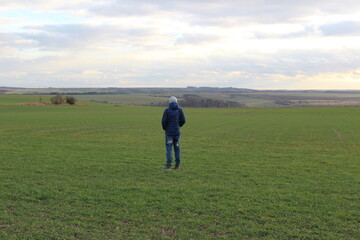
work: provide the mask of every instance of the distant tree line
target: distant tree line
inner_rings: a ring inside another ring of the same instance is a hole
[[[293,104],[294,102],[293,101],[285,100],[278,100],[274,102],[277,103],[275,104],[282,106],[289,106]]]
[[[115,94],[117,93],[107,92],[72,92],[69,94],[77,95],[106,95]],[[57,95],[60,93],[58,92],[51,92],[48,94],[53,95]],[[67,94],[69,93],[61,93],[63,94]],[[43,93],[46,94],[47,96],[47,93]]]
[[[232,101],[228,101],[220,99],[215,99],[202,97],[194,94],[184,94],[183,99],[178,103],[183,107],[206,108],[237,108],[246,107],[246,105],[245,104]]]

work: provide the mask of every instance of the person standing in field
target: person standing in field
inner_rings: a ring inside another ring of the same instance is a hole
[[[164,111],[162,119],[162,127],[165,132],[166,156],[167,159],[165,168],[161,168],[164,170],[171,170],[172,160],[172,147],[174,147],[175,157],[175,170],[179,170],[181,161],[180,156],[180,129],[185,123],[185,116],[182,109],[178,105],[176,97],[172,96],[169,99],[169,107]]]

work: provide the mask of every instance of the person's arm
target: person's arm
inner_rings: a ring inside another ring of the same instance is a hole
[[[183,109],[180,109],[179,122],[179,126],[182,127],[185,123],[186,121],[185,116],[182,110]]]
[[[164,131],[166,131],[167,123],[167,114],[166,109],[163,114],[162,121],[162,127]]]

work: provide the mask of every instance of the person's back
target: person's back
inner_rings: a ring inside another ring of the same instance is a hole
[[[185,117],[182,109],[178,106],[176,97],[170,97],[169,102],[169,107],[164,112],[162,119],[162,127],[165,132],[166,153],[167,161],[165,169],[167,170],[171,170],[172,158],[172,146],[174,146],[175,156],[175,163],[176,161],[175,169],[179,169],[180,161],[180,129],[185,123]]]
[[[167,135],[173,136],[180,135],[180,127],[184,126],[185,120],[184,115],[182,109],[177,106],[179,105],[175,102],[173,102],[169,104],[169,108],[166,109],[164,113],[163,120],[162,122],[163,128],[166,132],[166,136]]]

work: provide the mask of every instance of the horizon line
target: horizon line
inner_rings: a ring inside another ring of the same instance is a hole
[[[283,88],[285,89],[277,88],[257,88],[235,87],[230,87],[232,86],[225,87],[221,87],[201,86],[173,87],[168,87],[140,86],[118,87],[64,87],[16,87],[0,86],[0,88],[15,89],[107,89],[111,88],[126,89],[152,89],[156,88],[161,89],[191,89],[191,88],[195,89],[204,88],[225,89],[231,88],[234,89],[242,89],[258,91],[360,91],[360,89],[318,89],[314,88],[310,89],[291,89]]]

